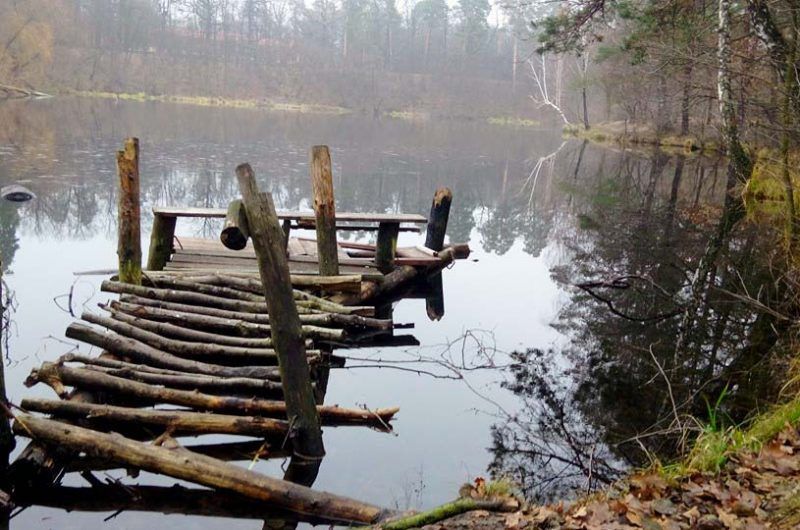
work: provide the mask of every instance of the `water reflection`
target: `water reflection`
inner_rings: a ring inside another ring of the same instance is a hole
[[[628,467],[646,465],[652,455],[666,460],[675,456],[698,425],[690,418],[707,419],[712,414],[734,424],[773,399],[776,389],[768,361],[770,350],[786,323],[759,308],[779,304],[776,260],[781,256],[774,234],[753,223],[740,223],[720,241],[700,296],[692,296],[692,281],[710,251],[709,235],[725,222],[734,201],[720,201],[715,162],[656,153],[646,157],[630,157],[613,166],[603,163],[601,173],[577,183],[572,191],[574,222],[560,227],[558,240],[567,257],[551,268],[554,278],[573,293],[555,324],[570,340],[561,348],[547,350],[531,349],[513,354],[512,378],[505,384],[523,403],[518,412],[493,426],[493,473],[515,476],[531,498],[548,499],[610,483]],[[688,327],[683,316],[690,312],[696,316]],[[717,201],[701,201],[704,191]],[[742,302],[754,296],[754,303]]]
[[[403,412],[399,440],[364,441],[345,433],[332,432],[326,444],[339,454],[322,464],[316,485],[384,505],[390,494],[355,469],[370,463],[385,470],[380,483],[401,483],[427,460],[424,506],[450,499],[463,481],[489,470],[518,480],[530,497],[541,498],[593,487],[614,479],[627,466],[646,463],[646,451],[668,458],[680,445],[677,426],[686,426],[686,413],[699,414],[725,390],[724,411],[737,420],[772,393],[766,369],[759,371],[764,344],[775,340],[781,322],[740,300],[744,294],[771,304],[778,297],[767,258],[778,251],[759,227],[742,223],[728,238],[707,282],[716,286],[699,299],[696,321],[677,355],[675,346],[689,295],[688,284],[723,211],[725,183],[719,160],[662,153],[630,153],[562,139],[557,131],[524,131],[468,122],[427,123],[379,122],[358,116],[328,117],[89,100],[55,100],[0,104],[0,121],[11,125],[0,130],[0,185],[21,181],[39,196],[27,205],[0,204],[0,244],[5,266],[14,267],[19,242],[63,240],[80,249],[114,238],[116,204],[113,156],[123,136],[141,136],[144,213],[155,204],[220,207],[239,194],[231,168],[248,159],[280,208],[310,208],[307,147],[320,142],[332,145],[337,205],[339,211],[386,211],[427,214],[434,189],[446,183],[455,192],[448,233],[450,240],[470,243],[479,262],[460,264],[442,280],[448,295],[446,317],[434,327],[421,326],[419,306],[395,306],[403,319],[416,321],[423,347],[451,340],[473,327],[493,330],[501,349],[518,351],[495,365],[512,368],[469,372],[477,381],[469,391],[404,373],[357,377],[354,372],[338,373],[331,380],[338,397],[402,400]],[[429,295],[423,309],[433,318],[442,314],[443,297]],[[42,336],[57,331],[49,321],[48,329],[18,341],[33,352]],[[100,244],[105,261],[80,265],[87,269],[114,264],[113,246]],[[491,397],[490,417],[463,414],[468,409],[488,406],[472,390]],[[216,224],[197,224],[190,230],[216,236]],[[424,440],[456,438],[437,449]],[[110,493],[109,510],[120,500]],[[675,436],[651,436],[668,430]],[[386,463],[387,451],[397,457]],[[467,347],[464,356],[478,355]]]

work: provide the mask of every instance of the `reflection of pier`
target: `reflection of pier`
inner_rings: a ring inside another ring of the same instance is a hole
[[[334,348],[417,344],[412,335],[395,335],[395,329],[411,326],[394,324],[390,302],[408,294],[429,293],[428,315],[442,317],[440,270],[470,252],[466,245],[443,245],[451,193],[444,189],[436,193],[430,221],[419,215],[399,214],[325,213],[275,212],[267,194],[258,193],[249,165],[236,169],[244,195],[227,210],[156,208],[147,271],[140,271],[138,184],[138,146],[135,142],[135,171],[127,171],[121,162],[119,275],[102,283],[101,289],[120,298],[100,305],[105,314],[85,313],[66,330],[67,337],[100,349],[97,357],[71,352],[32,371],[26,384],[48,384],[61,399],[24,399],[20,405],[27,412],[16,416],[15,433],[34,439],[13,464],[14,501],[90,511],[141,510],[308,521],[371,524],[387,515],[381,508],[312,489],[325,450],[310,455],[319,426],[364,426],[387,432],[397,409],[352,409],[324,404],[330,371],[345,362],[334,354]],[[102,482],[92,473],[115,468],[159,473],[220,491],[185,488],[132,487]],[[177,220],[182,217],[226,219],[220,241],[174,237]],[[290,457],[283,481],[244,469],[231,462]],[[343,230],[377,231],[376,245],[338,242],[334,234]],[[333,200],[330,173],[313,174],[316,205]],[[427,222],[426,246],[397,247],[399,231],[416,231]],[[205,435],[246,436],[246,441],[183,445],[178,438]],[[67,488],[56,485],[63,473],[78,472],[91,484],[89,488]],[[289,236],[296,228],[317,230],[317,241]],[[317,181],[328,179],[328,197]],[[310,411],[302,405],[307,387]],[[51,415],[47,420],[30,412]]]

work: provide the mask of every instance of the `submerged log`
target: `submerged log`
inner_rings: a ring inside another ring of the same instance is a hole
[[[238,367],[223,366],[186,359],[169,354],[130,338],[110,332],[102,332],[85,325],[77,323],[73,323],[68,326],[66,333],[67,338],[75,339],[122,356],[131,358],[137,361],[157,367],[167,368],[180,371],[222,377],[239,377],[260,378],[278,380],[279,376],[278,370],[273,367],[250,366]]]
[[[317,517],[309,517],[269,508],[262,502],[245,497],[239,494],[203,488],[188,488],[177,484],[168,487],[164,486],[104,484],[98,484],[90,487],[50,486],[31,491],[16,499],[17,505],[34,505],[60,509],[68,511],[95,512],[128,512],[133,511],[154,513],[188,515],[242,519],[294,521],[330,525],[335,522]]]
[[[310,158],[313,204],[316,222],[317,250],[320,275],[330,275],[335,276],[339,274],[338,248],[336,234],[335,204],[330,153],[326,145],[312,146]]]
[[[228,208],[223,229],[220,234],[220,240],[225,247],[234,250],[241,250],[246,247],[249,236],[249,230],[245,213],[244,206],[241,200],[237,199],[230,202]]]
[[[122,302],[112,302],[111,307],[135,316],[163,322],[168,322],[220,332],[243,337],[272,337],[273,345],[275,344],[271,324],[259,324],[248,321],[189,313],[139,306]],[[305,334],[316,339],[335,341],[343,341],[347,335],[345,330],[308,325],[301,327]],[[333,323],[333,318],[321,314],[322,318],[309,320],[329,324]],[[318,315],[307,315],[315,317]],[[267,318],[267,322],[271,321]]]
[[[373,524],[389,514],[383,509],[351,499],[314,490],[237,467],[203,455],[198,455],[179,447],[164,447],[145,444],[131,440],[117,434],[108,434],[73,426],[20,413],[14,423],[15,433],[71,450],[123,462],[129,466],[228,491],[233,491],[270,504],[276,507],[307,515],[320,516],[346,523]]]
[[[119,260],[119,268],[120,282],[141,285],[141,263],[142,259],[141,246],[139,172],[139,140],[135,138],[126,138],[124,145],[124,149],[117,152],[117,166],[119,178],[118,223],[118,245],[117,252]]]
[[[258,267],[274,332],[272,336],[278,355],[287,416],[295,428],[293,442],[295,454],[312,459],[322,458],[325,453],[320,425],[320,418],[316,405],[305,349],[303,332],[294,298],[281,227],[270,194],[259,192],[254,173],[248,163],[236,167],[236,175],[244,204],[258,263]]]

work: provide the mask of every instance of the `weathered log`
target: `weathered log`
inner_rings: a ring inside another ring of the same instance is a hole
[[[273,398],[282,398],[282,387],[279,382],[248,378],[232,378],[205,376],[196,374],[175,375],[169,374],[159,374],[127,368],[110,368],[98,366],[88,366],[87,369],[101,372],[113,376],[153,385],[159,385],[171,388],[187,390],[196,390],[214,394],[255,396]]]
[[[158,334],[141,328],[134,324],[86,312],[80,317],[84,321],[102,326],[119,334],[136,340],[165,352],[187,358],[210,358],[219,359],[224,365],[226,360],[244,362],[256,365],[274,365],[277,361],[275,350],[263,348],[250,348],[222,345],[206,342],[201,343],[178,340],[164,337]]]
[[[476,499],[469,497],[463,497],[453,501],[436,507],[427,511],[382,522],[377,528],[381,530],[409,530],[424,527],[454,516],[471,511],[480,510],[506,512],[515,511],[520,508],[519,503],[513,499],[495,499],[491,498],[483,499]]]
[[[175,278],[162,277],[153,279],[154,287],[196,292],[210,295],[225,298],[255,302],[260,302],[262,297],[257,294],[239,289],[233,288],[227,286],[211,285],[205,283]]]
[[[346,302],[357,304],[362,304],[382,296],[388,296],[393,292],[408,284],[419,277],[424,277],[439,272],[456,259],[461,259],[469,255],[469,247],[465,244],[448,246],[438,254],[439,261],[434,265],[423,270],[412,266],[401,266],[396,268],[390,273],[386,275],[381,283],[364,282],[360,295],[347,298]]]
[[[425,247],[437,252],[443,249],[452,198],[452,193],[450,189],[445,187],[441,187],[436,190],[432,203],[427,227]]]
[[[186,340],[192,342],[208,342],[223,345],[251,348],[272,348],[272,342],[270,338],[257,338],[239,337],[206,332],[176,325],[166,322],[161,322],[154,319],[148,319],[146,313],[140,316],[128,312],[124,309],[117,309],[100,304],[101,308],[110,312],[113,318],[120,321],[135,325],[145,330],[164,336]],[[132,309],[140,307],[131,304],[117,303],[117,306],[128,306]],[[306,345],[311,348],[310,340]]]
[[[336,234],[335,205],[330,154],[327,146],[312,146],[310,158],[313,206],[316,221],[317,249],[320,275],[330,275],[335,276],[339,274],[338,248]]]
[[[147,267],[148,271],[161,271],[169,260],[174,249],[173,244],[174,237],[177,218],[164,216],[156,214],[154,216],[149,249]]]
[[[272,337],[272,324],[259,324],[243,320],[225,318],[146,307],[129,304],[125,302],[112,302],[111,307],[139,317],[160,321],[200,327],[202,329],[207,329],[239,336],[250,337]],[[309,325],[301,326],[305,334],[316,339],[335,341],[343,341],[347,335],[344,330]],[[329,325],[334,323],[333,318],[326,315],[320,315],[324,318],[312,319]],[[356,316],[354,315],[339,315],[343,316]],[[307,315],[316,317],[318,315]],[[133,305],[133,308],[127,307]],[[274,346],[274,337],[272,338]]]
[[[278,370],[273,367],[252,366],[240,367],[223,366],[182,358],[169,354],[130,338],[110,332],[102,332],[77,322],[69,325],[66,331],[66,336],[111,352],[152,366],[172,369],[186,372],[225,377],[245,377],[277,380],[279,376]]]
[[[293,512],[324,517],[342,522],[372,524],[387,516],[387,512],[381,508],[343,497],[310,489],[227,464],[206,456],[194,454],[180,447],[168,447],[149,445],[134,441],[117,434],[106,434],[20,413],[13,425],[16,433],[72,450],[123,462],[129,466],[228,491],[233,491]]]
[[[255,414],[268,417],[286,417],[286,402],[261,399],[210,395],[198,392],[157,386],[130,380],[105,373],[81,368],[72,368],[58,364],[45,362],[38,368],[33,370],[26,381],[27,386],[38,381],[55,388],[70,386],[87,389],[103,390],[117,396],[133,397],[143,402],[154,403],[163,403],[194,408],[202,410],[228,412],[232,414]],[[335,406],[320,406],[315,408],[326,425],[374,425],[386,427],[398,410],[397,408],[369,410],[351,409]]]
[[[50,414],[58,417],[85,420],[95,425],[117,424],[121,423],[162,427],[166,430],[178,433],[195,435],[206,434],[231,434],[264,437],[286,436],[289,429],[287,421],[257,416],[247,416],[172,410],[141,409],[116,406],[43,399],[22,399],[21,406],[24,410]]]
[[[117,152],[117,166],[120,185],[119,189],[118,212],[118,247],[117,252],[119,260],[120,281],[137,285],[141,284],[141,263],[142,259],[141,246],[139,172],[139,140],[135,138],[126,138],[124,145],[124,149]]]
[[[381,223],[379,226],[376,249],[375,262],[379,270],[384,273],[389,273],[394,269],[398,237],[399,233],[399,224],[395,223]]]
[[[291,280],[294,287],[317,289],[330,292],[358,292],[363,278],[362,274],[355,274],[335,276],[323,276],[311,274],[291,274]],[[158,271],[158,274],[150,275],[158,278],[165,277],[174,277],[200,281],[204,283],[215,283],[211,278],[240,278],[257,280],[258,274],[254,273],[227,271],[224,274],[206,270],[201,272],[183,271]],[[105,274],[118,272],[115,270],[99,271]]]
[[[184,303],[192,305],[201,305],[229,310],[253,313],[267,313],[266,303],[231,299],[194,292],[169,289],[161,289],[121,283],[106,280],[101,283],[101,291],[122,294],[131,294],[152,299]]]
[[[188,450],[198,454],[209,456],[227,462],[290,458],[292,453],[290,449],[282,446],[286,440],[285,436],[259,435],[260,439],[231,442],[203,444],[195,444],[183,446]],[[64,472],[89,471],[96,471],[116,469],[123,467],[118,463],[106,459],[91,457],[84,455],[67,462]],[[236,419],[242,419],[238,415]]]
[[[293,294],[288,264],[286,260],[286,250],[283,244],[283,233],[270,194],[259,192],[254,173],[248,163],[236,167],[236,175],[245,206],[248,223],[257,257],[259,271],[264,290],[274,332],[272,336],[278,356],[287,414],[293,425],[293,446],[296,454],[313,459],[321,458],[325,453],[320,425],[320,420],[315,401],[305,349],[303,333]]]
[[[228,208],[223,228],[220,234],[220,240],[225,247],[234,250],[241,250],[246,247],[249,236],[249,231],[247,221],[243,204],[241,200],[237,199],[230,202]]]
[[[426,305],[426,311],[428,318],[432,321],[438,321],[443,318],[445,311],[443,288],[443,282],[442,273],[438,272],[429,276],[426,280],[426,295],[425,299]]]

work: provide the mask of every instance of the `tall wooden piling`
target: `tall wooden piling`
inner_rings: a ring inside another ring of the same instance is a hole
[[[320,275],[339,275],[338,250],[336,232],[335,205],[330,154],[327,146],[312,146],[310,163],[312,184],[313,204],[316,220],[316,228],[319,268]]]
[[[120,185],[119,190],[118,213],[118,239],[119,277],[121,282],[136,284],[141,284],[141,268],[142,254],[141,249],[140,208],[139,155],[139,140],[135,138],[126,138],[123,150],[117,151],[117,165]]]
[[[284,244],[284,235],[270,194],[259,192],[253,171],[249,164],[242,164],[235,169],[243,201],[249,230],[257,258],[260,275],[264,288],[270,322],[273,343],[277,354],[287,412],[287,417],[293,428],[293,447],[296,455],[313,459],[322,457],[324,453],[320,423],[315,401],[300,320],[295,303]]]
[[[425,246],[435,251],[439,251],[443,249],[450,208],[452,200],[452,193],[450,189],[446,187],[440,187],[435,192],[428,221]]]
[[[171,255],[173,250],[173,243],[177,218],[173,216],[166,216],[155,213],[154,217],[147,262],[147,270],[152,271],[158,271],[163,270]]]

